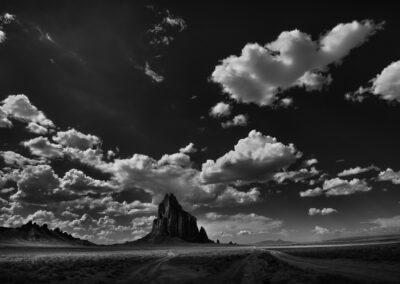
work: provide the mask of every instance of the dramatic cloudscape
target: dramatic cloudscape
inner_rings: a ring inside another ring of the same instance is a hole
[[[394,128],[400,121],[400,56],[396,38],[400,27],[400,20],[394,7],[325,6],[321,4],[252,4],[244,5],[199,3],[195,5],[133,1],[83,1],[45,1],[24,3],[5,0],[0,9],[0,226],[18,226],[30,220],[69,232],[74,236],[105,244],[134,240],[149,233],[159,204],[166,193],[173,193],[185,209],[195,216],[213,240],[247,243],[265,240],[315,241],[337,237],[400,233],[400,136]]]

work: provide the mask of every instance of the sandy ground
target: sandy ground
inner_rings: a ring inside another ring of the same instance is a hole
[[[271,250],[268,252],[279,260],[304,270],[313,270],[318,272],[345,276],[350,279],[355,279],[365,283],[370,282],[400,283],[400,263],[393,263],[389,264],[385,263],[371,263],[364,261],[358,261],[343,259],[316,259],[293,256],[284,252],[275,250]]]
[[[400,263],[395,260],[400,258],[396,255],[385,260],[385,256],[398,251],[400,244],[368,245],[368,254],[378,250],[381,255],[379,261],[370,261],[354,259],[347,259],[342,255],[338,258],[334,258],[319,248],[310,248],[319,258],[298,256],[276,248],[266,247],[261,248],[236,246],[228,247],[220,247],[216,246],[204,247],[142,248],[143,249],[111,248],[0,248],[0,283],[184,283],[400,283]],[[343,249],[354,255],[353,249],[360,253],[360,246],[348,246]],[[302,246],[302,252],[307,252],[308,248]],[[295,253],[297,248],[291,248]]]

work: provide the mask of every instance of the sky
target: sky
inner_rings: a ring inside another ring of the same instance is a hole
[[[265,240],[314,241],[344,237],[400,233],[400,166],[398,161],[400,137],[394,128],[400,121],[400,56],[397,36],[400,24],[395,7],[390,4],[374,5],[339,4],[250,2],[243,5],[228,2],[188,4],[184,2],[126,1],[2,1],[0,11],[0,226],[18,226],[30,220],[64,230],[78,237],[102,244],[130,241],[144,236],[150,229],[160,201],[166,193],[174,193],[185,209],[197,217],[198,224],[205,227],[211,239],[226,242],[251,243]]]

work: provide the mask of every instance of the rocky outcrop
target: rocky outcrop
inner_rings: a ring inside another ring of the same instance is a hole
[[[58,228],[53,230],[48,228],[47,224],[39,225],[30,221],[22,226],[16,228],[0,227],[0,244],[13,245],[44,245],[49,246],[53,245],[58,246],[90,246],[94,244],[86,240],[82,240],[62,231]]]
[[[138,241],[137,242],[149,241],[152,242],[162,241],[169,238],[176,238],[187,242],[198,243],[211,243],[204,228],[202,227],[198,229],[196,217],[183,210],[183,209],[173,194],[166,194],[162,202],[159,204],[157,218],[153,222],[152,231],[147,235]]]

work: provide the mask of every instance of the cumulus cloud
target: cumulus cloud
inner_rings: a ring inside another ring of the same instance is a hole
[[[339,212],[335,209],[331,208],[325,208],[321,209],[315,208],[310,208],[308,212],[308,215],[312,216],[319,215],[323,215],[323,216]]]
[[[26,217],[26,221],[31,221],[40,224],[45,224],[43,223],[50,224],[54,222],[56,218],[53,212],[45,210],[39,210],[31,214],[30,214]]]
[[[303,162],[303,166],[305,167],[309,167],[314,165],[318,163],[318,160],[314,158],[306,160]]]
[[[252,235],[253,233],[252,231],[246,230],[242,230],[238,232],[237,235],[241,236]]]
[[[119,202],[113,199],[113,197],[109,195],[97,197],[92,197],[89,195],[85,196],[80,196],[74,200],[66,201],[62,202],[61,206],[72,213],[79,212],[93,212],[99,215],[104,215],[116,217],[125,216],[135,216],[141,214],[156,213],[157,207],[155,204],[144,202],[137,200],[130,202],[122,201],[124,202]]]
[[[0,43],[4,42],[6,38],[6,33],[5,35],[4,31],[0,30]]]
[[[313,41],[311,36],[298,30],[286,31],[282,32],[275,41],[269,43],[264,46],[254,43],[248,44],[243,48],[240,56],[233,55],[223,60],[215,69],[211,77],[213,81],[222,85],[224,92],[229,94],[232,99],[245,103],[254,103],[261,106],[273,106],[278,99],[277,94],[293,87],[303,87],[307,90],[319,90],[325,85],[329,84],[333,80],[328,72],[331,64],[338,64],[349,54],[351,50],[361,45],[383,25],[375,25],[370,19],[362,22],[355,21],[338,25],[320,37],[318,41]]]
[[[169,25],[173,27],[178,27],[179,29],[179,31],[183,31],[187,26],[185,21],[181,18],[172,16],[173,15],[169,14],[168,15],[165,19],[164,17],[164,22]]]
[[[188,145],[184,147],[179,149],[179,152],[185,154],[189,154],[197,152],[198,150],[194,145],[193,143],[189,143]]]
[[[326,228],[319,226],[315,226],[315,228],[311,231],[314,232],[316,234],[321,235],[325,235],[331,232],[330,231],[330,230]]]
[[[164,154],[158,162],[159,165],[175,165],[183,167],[189,167],[191,164],[190,157],[187,155],[183,153],[176,153],[172,154]]]
[[[385,170],[380,172],[377,179],[380,181],[390,181],[394,184],[400,184],[400,171],[396,172],[391,169],[392,168],[388,168]]]
[[[265,136],[259,132],[252,130],[246,138],[239,140],[232,150],[216,160],[207,160],[202,166],[201,177],[205,183],[211,183],[237,181],[263,181],[271,179],[275,173],[282,169],[286,168],[296,161],[298,153],[293,144],[285,145],[272,136]]]
[[[66,156],[73,160],[77,160],[83,164],[88,165],[94,167],[100,167],[105,163],[103,159],[104,155],[103,151],[99,148],[93,149],[88,149],[83,151],[76,148],[67,147],[62,150],[62,153]]]
[[[368,221],[367,223],[375,224],[378,228],[388,229],[389,228],[395,228],[399,229],[400,227],[400,215],[395,216],[386,218],[379,218]]]
[[[356,102],[360,102],[364,101],[366,97],[370,94],[377,96],[381,99],[391,102],[393,101],[400,102],[400,60],[392,63],[383,69],[381,73],[371,80],[371,85],[366,87],[360,87],[356,92],[346,94],[345,97],[347,99]]]
[[[61,188],[69,190],[78,194],[97,193],[102,193],[113,192],[117,190],[117,185],[107,181],[100,180],[94,179],[88,176],[83,172],[76,169],[72,169],[65,173],[64,177],[60,180],[60,186]]]
[[[274,174],[273,179],[278,183],[282,183],[287,180],[289,180],[295,182],[295,183],[303,181],[313,177],[319,175],[319,171],[312,167],[311,169],[303,168],[299,170],[293,171],[285,171]]]
[[[13,126],[12,122],[8,119],[8,116],[6,112],[0,106],[0,128],[11,128]],[[1,30],[0,32],[0,42],[1,40]]]
[[[11,151],[0,151],[0,157],[3,159],[4,163],[10,166],[15,166],[22,167],[26,165],[34,165],[40,163],[40,161],[32,159],[30,159],[21,155],[21,154]]]
[[[11,22],[15,21],[16,17],[15,15],[7,13],[5,13],[0,16],[0,44],[6,40],[6,36],[5,32],[1,30],[2,29],[4,25],[10,24]]]
[[[41,135],[44,135],[48,133],[48,129],[47,128],[40,125],[34,122],[30,122],[26,127],[26,128],[29,132]]]
[[[239,191],[236,189],[232,187],[228,187],[222,194],[218,196],[215,203],[219,206],[237,205],[240,204],[248,204],[256,202],[260,200],[260,193],[258,189],[256,188],[252,188],[248,191],[247,192]]]
[[[325,180],[322,187],[318,187],[313,189],[309,189],[306,191],[300,192],[300,197],[314,197],[323,195],[328,196],[332,196],[349,195],[354,194],[358,192],[366,192],[371,190],[366,181],[355,178],[349,181],[338,178],[334,178],[329,180]]]
[[[232,106],[229,104],[222,102],[220,102],[218,103],[210,109],[210,116],[215,117],[224,117],[229,116],[232,110]]]
[[[190,167],[182,167],[182,161],[178,162],[178,159],[172,159],[168,156],[169,162],[165,157],[159,161],[145,155],[135,154],[127,159],[116,159],[111,163],[105,164],[101,166],[101,170],[106,172],[112,174],[114,179],[120,184],[121,189],[135,187],[141,188],[151,194],[154,203],[160,201],[166,193],[170,192],[175,194],[179,200],[186,204],[202,203],[207,201],[210,202],[215,199],[218,192],[219,187],[213,185],[205,186],[200,183],[199,176],[199,171]],[[186,154],[178,153],[182,155]]]
[[[221,126],[224,128],[228,128],[236,126],[246,126],[248,122],[248,118],[247,115],[240,114],[233,117],[233,119],[226,122],[221,123]]]
[[[6,99],[2,101],[3,107],[2,105],[2,110],[7,114],[9,118],[11,118],[28,123],[33,122],[47,128],[54,127],[54,123],[46,117],[44,113],[40,111],[33,105],[31,103],[27,96],[21,94],[18,95],[9,95]]]
[[[56,158],[60,158],[63,157],[63,148],[62,146],[57,144],[51,143],[47,137],[44,137],[40,136],[27,141],[22,142],[23,146],[28,148],[32,154],[40,157],[52,159]]]
[[[51,202],[56,202],[64,200],[68,200],[76,198],[70,190],[60,188],[60,180],[58,176],[49,165],[36,165],[34,166],[28,166],[24,168],[20,175],[17,183],[18,191],[9,198],[15,201],[20,201],[35,204],[47,204]]]
[[[63,131],[59,131],[53,138],[54,141],[66,147],[69,147],[76,148],[83,151],[95,147],[93,146],[98,146],[101,142],[100,138],[94,135],[88,134],[84,134],[74,129],[69,129],[71,130]]]
[[[4,25],[5,24],[9,24],[16,20],[16,15],[12,14],[6,12],[5,14],[4,12],[4,14],[0,16],[0,23]]]
[[[337,175],[340,177],[355,175],[356,175],[370,171],[374,170],[377,171],[379,170],[379,168],[375,166],[371,165],[371,166],[363,168],[358,166],[354,168],[346,169],[339,173]]]

